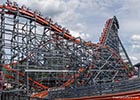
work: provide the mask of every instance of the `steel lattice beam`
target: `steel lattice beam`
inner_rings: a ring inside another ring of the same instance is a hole
[[[130,60],[118,36],[118,31],[119,25],[116,17],[110,18],[107,22],[99,44],[94,44],[91,42],[87,42],[79,37],[74,37],[69,34],[68,30],[66,30],[53,23],[52,23],[51,19],[46,19],[36,13],[26,9],[7,3],[6,5],[0,5],[0,17],[1,15],[0,22],[1,22],[0,29],[0,64],[2,65],[1,70],[5,76],[6,82],[12,84],[14,88],[26,88],[27,95],[34,92],[32,91],[39,91],[44,90],[49,88],[47,87],[74,87],[89,86],[95,84],[105,83],[125,80],[132,76],[134,71]],[[37,85],[40,89],[35,89]],[[23,84],[26,87],[22,87]],[[38,70],[40,72],[35,72]],[[63,71],[61,72],[57,70]],[[21,82],[20,80],[24,80]],[[125,57],[121,56],[124,55]],[[126,61],[123,60],[126,59]]]

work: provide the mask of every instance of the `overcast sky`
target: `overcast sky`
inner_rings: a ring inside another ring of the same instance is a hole
[[[95,43],[99,42],[99,38],[104,27],[106,20],[114,16],[118,18],[120,26],[119,33],[119,35],[126,50],[133,64],[140,62],[140,0],[10,0],[16,2],[20,5],[26,5],[26,7],[30,7],[33,10],[37,10],[41,11],[44,17],[49,16],[56,22],[70,30],[72,35],[77,37],[80,36],[85,40],[89,41],[89,40]],[[7,0],[0,0],[2,4]]]

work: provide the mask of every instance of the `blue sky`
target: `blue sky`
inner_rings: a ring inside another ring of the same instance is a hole
[[[114,16],[118,18],[120,26],[119,33],[119,35],[126,50],[133,64],[140,62],[140,0],[10,0],[16,2],[20,5],[25,5],[33,10],[37,10],[41,11],[44,17],[49,16],[56,22],[57,22],[64,27],[68,28],[71,32],[70,32],[72,35],[77,37],[80,36],[84,39],[88,41],[93,41],[91,42],[97,43],[99,40],[99,38],[104,27],[106,20]],[[1,0],[0,2],[3,3],[7,0]]]

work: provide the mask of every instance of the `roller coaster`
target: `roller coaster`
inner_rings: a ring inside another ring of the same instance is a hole
[[[39,11],[33,11],[28,8],[24,6],[19,7],[16,2],[12,3],[8,0],[6,3],[0,6],[0,70],[0,74],[1,88],[0,92],[2,100],[40,100],[51,100],[55,99],[68,100],[94,100],[92,99],[103,100],[101,99],[107,100],[115,96],[122,96],[126,95],[135,96],[139,96],[140,92],[138,89],[140,89],[140,79],[138,78],[130,80],[131,77],[138,74],[138,73],[134,68],[118,35],[119,24],[117,18],[115,17],[108,19],[106,23],[98,43],[93,43],[90,41],[86,41],[79,37],[73,37],[68,29],[64,28],[60,25],[58,23],[54,23],[52,19],[48,17],[43,17]]]

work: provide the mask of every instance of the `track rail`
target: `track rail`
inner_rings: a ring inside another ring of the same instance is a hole
[[[53,30],[57,32],[55,33],[64,37],[64,38],[70,40],[75,40],[73,41],[77,43],[81,43],[82,42],[78,39],[74,39],[76,38],[74,37],[68,33],[64,32],[64,30],[59,28],[53,24],[49,21],[42,17],[38,15],[37,16],[35,12],[33,12],[20,8],[8,5],[4,6],[0,5],[0,9],[4,9],[3,8],[8,10],[8,11],[4,13],[11,14],[15,14],[17,11],[21,14],[18,16],[22,15],[20,16],[25,15],[22,17],[28,16],[26,17],[30,19],[34,18],[34,20],[35,20],[40,24],[44,26],[48,26],[49,25],[52,29]],[[93,46],[91,45],[98,46],[98,44],[94,44],[89,42],[86,42],[87,47],[88,46]]]
[[[29,10],[22,8],[24,7],[19,7],[15,5],[14,6],[7,3],[6,5],[0,5],[0,9],[2,10],[5,9],[5,11],[1,11],[0,13],[3,13],[13,15],[17,15],[21,17],[23,17],[27,19],[29,19],[36,22],[41,25],[44,26],[48,26],[52,28],[50,30],[55,32],[55,34],[62,37],[62,39],[66,39],[64,40],[75,42],[73,43],[78,44],[83,43],[83,41],[80,39],[74,37],[67,32],[62,29],[58,27],[54,24],[51,21],[51,19],[47,20],[39,15],[35,12],[33,12]],[[84,43],[85,46],[90,47],[101,47],[102,49],[104,48],[109,50],[112,55],[113,53],[113,55],[118,61],[120,63],[124,65],[123,67],[128,71],[128,75],[129,77],[133,76],[134,71],[133,70],[129,70],[131,69],[124,63],[122,58],[121,57],[117,52],[105,45],[103,45],[105,42],[107,38],[107,34],[111,27],[113,20],[113,18],[112,18],[108,20],[106,28],[104,30],[103,36],[102,36],[99,44],[95,44],[90,42],[84,42]],[[62,84],[62,87],[69,87],[73,82],[74,84],[74,80],[75,76],[74,75],[70,78],[72,79],[67,80],[66,82]],[[81,75],[81,73],[87,72],[87,71],[90,66],[87,68],[80,68],[78,69],[78,73],[76,74],[76,78],[79,78]],[[49,87],[43,85],[37,81],[35,81],[31,78],[28,79],[31,81],[42,88],[46,90],[48,90]],[[32,96],[34,97],[38,97],[42,98],[48,94],[48,91],[45,91],[38,93]],[[4,67],[5,69],[14,72],[12,73],[16,73],[16,70],[12,69],[9,64],[5,64]],[[22,77],[26,76],[23,73],[19,72],[18,75]],[[11,78],[15,78],[7,75],[6,75],[6,77]],[[30,55],[33,55],[31,52]],[[24,60],[27,58],[23,59]],[[42,45],[44,45],[43,43]],[[40,45],[39,46],[40,48]],[[88,77],[88,74],[87,75]]]
[[[27,78],[35,84],[42,88],[47,90],[48,88],[49,87],[45,86],[38,82],[33,80],[32,78]],[[16,73],[17,71],[9,67],[11,66],[8,64],[7,64],[3,67],[8,71],[13,71],[11,72]],[[14,77],[7,74],[4,75],[8,78],[14,79]],[[18,72],[19,76],[24,77],[25,76],[22,72]],[[20,80],[18,80],[21,82],[24,82]]]

